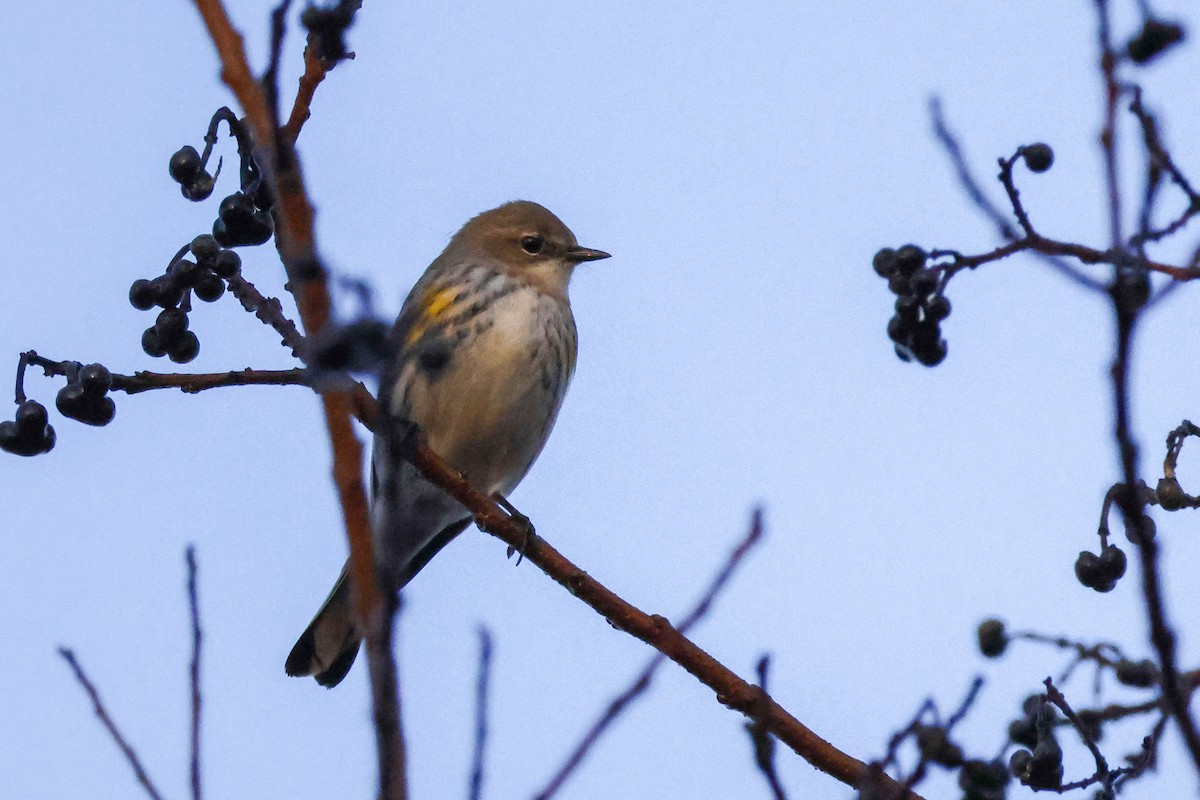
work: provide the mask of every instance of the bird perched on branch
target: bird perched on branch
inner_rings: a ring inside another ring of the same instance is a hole
[[[540,453],[553,426],[575,366],[578,339],[568,296],[568,283],[577,264],[609,257],[608,253],[579,246],[574,234],[552,212],[533,202],[515,201],[477,215],[460,229],[411,290],[392,330],[389,359],[380,378],[380,408],[393,419],[417,425],[431,448],[483,492],[505,496],[515,488]],[[430,484],[397,453],[385,434],[375,438],[372,465],[372,511],[377,569],[387,591],[399,591],[443,547],[469,524],[470,515],[458,502]],[[343,570],[331,593],[290,653],[284,666],[289,676],[313,675],[320,685],[331,687],[342,681],[355,659],[362,636],[353,607],[347,570]]]

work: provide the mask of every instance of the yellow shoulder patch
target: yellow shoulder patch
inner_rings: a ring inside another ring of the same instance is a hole
[[[405,339],[405,345],[412,345],[424,335],[431,324],[437,322],[439,318],[445,315],[458,299],[461,290],[454,288],[441,288],[428,291],[420,300],[420,315],[409,331]]]

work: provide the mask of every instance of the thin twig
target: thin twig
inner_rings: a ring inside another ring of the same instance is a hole
[[[200,663],[202,640],[198,603],[197,582],[197,567],[194,545],[189,545],[186,550],[187,576],[187,589],[191,626],[191,660],[189,673],[191,694],[190,763],[190,780],[193,800],[201,800],[200,741],[202,698],[200,688]]]
[[[614,698],[588,729],[561,766],[542,790],[535,795],[536,800],[547,800],[554,795],[581,764],[594,745],[624,711],[641,695],[647,690],[656,671],[665,662],[667,655],[660,653],[650,659],[642,671],[629,686]],[[706,616],[716,598],[750,550],[760,542],[764,532],[761,509],[755,509],[747,534],[732,551],[699,601],[677,627],[680,633],[685,633]]]
[[[1116,121],[1121,90],[1116,73],[1118,59],[1111,40],[1111,25],[1108,0],[1095,0],[1098,19],[1097,34],[1100,53],[1100,68],[1104,85],[1104,101],[1103,126],[1099,137],[1107,185],[1110,235],[1111,248],[1118,249],[1123,245],[1121,210],[1121,196],[1118,170]]]
[[[977,209],[994,224],[1001,239],[1012,242],[1020,238],[1002,210],[989,199],[971,172],[959,141],[946,122],[940,98],[935,97],[930,100],[929,105],[935,136],[947,153],[961,186]],[[1056,255],[1038,251],[1040,258],[1059,273],[1077,284],[1093,290],[1102,290],[1104,285],[1080,271]]]
[[[480,650],[478,672],[475,696],[475,731],[472,764],[468,796],[470,800],[481,800],[486,746],[488,733],[487,712],[489,703],[488,698],[493,642],[490,632],[482,626],[479,630]]]
[[[751,738],[755,756],[755,762],[771,790],[775,800],[787,800],[787,796],[774,765],[774,740],[763,721],[763,716],[760,709],[760,714],[752,721],[746,724],[746,728]],[[769,655],[763,655],[758,662],[756,668],[761,697],[764,701],[768,698],[767,683],[770,660]]]
[[[127,762],[131,766],[140,785],[153,800],[162,800],[162,796],[153,784],[135,751],[118,729],[105,707],[95,687],[85,673],[72,650],[61,646],[57,651],[67,662],[73,671],[75,677],[92,701],[95,713],[121,751]]]

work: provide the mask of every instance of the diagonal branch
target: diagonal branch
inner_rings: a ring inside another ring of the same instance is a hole
[[[641,695],[647,690],[655,673],[667,658],[663,653],[657,653],[648,663],[631,685],[614,698],[577,744],[563,764],[542,790],[535,795],[536,800],[546,800],[556,793],[580,765],[593,746],[623,712]],[[698,603],[678,626],[679,633],[685,633],[707,614],[716,598],[745,556],[762,539],[763,529],[761,510],[755,509],[748,533],[732,552]]]
[[[103,703],[94,685],[90,680],[77,660],[73,650],[61,646],[58,651],[71,668],[76,679],[88,695],[93,705],[95,713],[121,751],[134,772],[139,783],[152,800],[162,800],[162,796],[154,785],[144,768],[136,752],[120,732]]]

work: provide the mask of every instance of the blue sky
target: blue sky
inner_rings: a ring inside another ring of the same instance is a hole
[[[989,681],[962,735],[972,753],[995,753],[1020,700],[1066,658],[1029,647],[987,664],[972,648],[975,623],[996,614],[1019,627],[1115,640],[1139,656],[1149,654],[1135,577],[1098,596],[1070,578],[1076,552],[1092,547],[1099,502],[1116,475],[1106,371],[1113,337],[1106,306],[1030,259],[1010,259],[953,281],[948,361],[933,371],[899,363],[883,333],[892,299],[869,265],[878,247],[908,242],[982,252],[995,234],[966,204],[931,133],[925,102],[937,92],[981,177],[1018,145],[1042,139],[1056,148],[1055,168],[1038,177],[1018,168],[1021,193],[1043,232],[1104,244],[1091,2],[801,4],[763,0],[732,5],[506,1],[366,5],[349,42],[358,55],[322,84],[300,144],[324,257],[340,273],[369,281],[386,316],[467,217],[515,197],[539,201],[612,259],[580,268],[571,290],[582,346],[575,380],[549,446],[513,499],[549,541],[607,585],[646,610],[681,617],[762,503],[769,534],[694,638],[747,677],[761,652],[774,654],[773,694],[801,720],[852,755],[874,757],[927,695],[952,706],[978,671]],[[302,388],[119,396],[116,422],[98,430],[57,419],[58,447],[42,459],[0,458],[0,496],[6,508],[0,589],[0,791],[13,797],[134,796],[136,785],[53,649],[75,648],[164,791],[179,798],[186,783],[186,628],[182,548],[197,544],[206,639],[205,773],[209,796],[371,797],[373,759],[365,669],[331,693],[282,675],[283,658],[333,581],[345,553],[318,401]],[[50,0],[9,8],[0,44],[12,64],[0,86],[7,122],[1,129],[0,357],[13,366],[21,349],[131,370],[168,368],[137,346],[150,317],[125,301],[130,281],[159,274],[178,247],[209,226],[217,203],[187,204],[165,172],[170,153],[200,139],[212,111],[231,100],[191,3],[131,2],[115,8]],[[462,797],[467,783],[477,626],[487,624],[496,640],[487,797],[528,796],[538,789],[593,717],[650,656],[527,564],[514,569],[499,541],[468,531],[425,570],[409,591],[400,654],[414,797]],[[682,671],[668,667],[561,796],[765,797],[740,720]],[[1148,318],[1136,352],[1135,422],[1148,469],[1200,390],[1187,290]],[[226,298],[192,316],[202,347],[195,371],[291,366],[272,333]],[[1196,48],[1181,48],[1145,73],[1151,104],[1164,109],[1167,141],[1186,144],[1199,128]],[[1189,583],[1200,549],[1187,513],[1158,516],[1174,618],[1196,619],[1200,604]],[[848,797],[850,792],[781,750],[780,773],[795,796]],[[1195,787],[1173,737],[1159,777],[1127,793],[1148,798]],[[272,247],[243,251],[247,277],[270,295],[284,291]],[[261,65],[268,2],[229,3]],[[33,377],[26,388],[49,406],[60,383]],[[300,38],[289,38],[287,96],[300,64]],[[1089,773],[1087,756],[1070,751],[1067,775]],[[1186,487],[1200,461],[1186,448],[1180,472]],[[1200,654],[1186,630],[1180,645],[1185,666]],[[1195,173],[1195,152],[1178,147],[1181,164]]]

